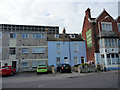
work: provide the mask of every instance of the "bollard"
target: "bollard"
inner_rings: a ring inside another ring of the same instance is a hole
[[[52,67],[52,72],[55,77],[55,69],[53,65]]]

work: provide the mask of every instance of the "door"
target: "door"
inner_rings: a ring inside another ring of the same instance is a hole
[[[81,63],[84,63],[84,57],[81,57]]]
[[[12,67],[15,68],[16,68],[16,61],[12,61]]]

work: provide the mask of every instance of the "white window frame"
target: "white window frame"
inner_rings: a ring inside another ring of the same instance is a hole
[[[0,47],[0,54],[2,54],[2,47]]]
[[[16,39],[17,35],[16,33],[10,33],[9,36],[10,39]],[[15,38],[14,36],[12,37],[11,38],[10,34],[15,34]]]
[[[61,43],[56,43],[56,48],[57,52],[61,52],[62,51],[61,48]],[[59,45],[59,46],[58,47],[58,45]]]
[[[27,61],[22,61],[21,66],[24,67],[28,67],[29,66]],[[26,66],[23,66],[23,63],[26,63]]]
[[[59,34],[55,34],[55,38],[59,38]]]
[[[79,47],[78,43],[74,43],[74,52],[78,52],[78,45]]]
[[[113,31],[112,30],[112,23],[110,22],[101,22],[102,31]],[[110,25],[110,30],[109,29],[109,27],[107,29],[106,26],[109,26]],[[104,28],[103,26],[104,23]]]
[[[60,57],[56,57],[56,65],[60,64],[61,62],[60,58],[61,59]]]
[[[9,53],[10,55],[15,55],[16,53],[16,48],[14,47],[10,47],[9,49]],[[13,50],[15,53],[13,54]]]
[[[74,57],[74,65],[77,65],[78,63],[78,57]]]
[[[75,38],[75,35],[73,34],[70,35],[71,38]]]
[[[22,48],[22,53],[28,53],[29,49],[28,51],[28,48]],[[27,49],[27,51],[25,52],[23,52],[23,49]]]
[[[2,32],[0,32],[0,39],[2,39]]]
[[[32,38],[36,39],[41,39],[45,38],[45,33],[34,33],[32,35]],[[41,36],[38,38],[37,35],[37,34]],[[34,34],[34,37],[33,35]]]
[[[23,33],[22,36],[23,40],[24,39],[30,38],[29,37],[28,33]],[[25,37],[23,37],[24,34]]]
[[[117,24],[118,28],[118,32],[120,32],[120,23]]]
[[[32,53],[45,53],[45,48],[46,47],[32,47]],[[44,49],[42,52],[41,50],[39,51],[40,48]],[[35,48],[36,48],[36,49],[35,50]]]

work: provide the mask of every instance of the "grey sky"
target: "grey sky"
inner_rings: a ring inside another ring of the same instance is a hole
[[[90,0],[87,0],[87,2],[84,2],[80,0],[74,0],[76,1],[70,0],[65,0],[64,2],[59,0],[38,0],[0,0],[1,5],[0,6],[0,23],[3,24],[22,24],[39,25],[55,25],[60,26],[60,32],[62,32],[62,28],[65,27],[68,33],[80,33],[82,29],[83,22],[85,13],[85,10],[89,7],[91,10],[92,17],[97,17],[102,11],[105,8],[108,13],[115,19],[117,18],[118,14],[118,2],[119,0],[112,2],[112,0],[104,0],[104,2],[95,2],[95,0],[93,0],[91,3]]]

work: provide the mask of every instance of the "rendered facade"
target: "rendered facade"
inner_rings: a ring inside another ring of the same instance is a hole
[[[62,34],[58,34],[57,38],[56,35],[52,35],[48,37],[48,65],[54,65],[56,68],[58,64],[63,63],[70,64],[72,66],[83,63],[86,63],[87,62],[86,51],[85,42],[81,37],[80,35],[76,34],[66,34],[65,32]]]

